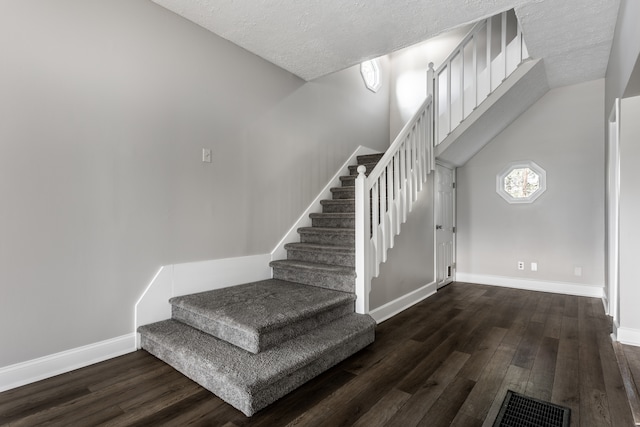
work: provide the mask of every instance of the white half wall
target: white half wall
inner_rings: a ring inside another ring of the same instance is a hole
[[[271,258],[270,254],[250,256],[180,264],[165,266],[161,268],[135,305],[134,332],[139,326],[171,318],[171,306],[168,300],[175,296],[184,295],[218,289],[271,278],[271,269],[269,265]],[[139,336],[136,332],[137,340],[136,344],[139,349]]]

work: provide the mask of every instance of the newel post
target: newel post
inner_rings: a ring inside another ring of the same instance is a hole
[[[361,164],[357,169],[358,175],[355,181],[355,259],[356,281],[355,291],[356,295],[356,312],[362,314],[368,314],[369,310],[369,302],[370,280],[369,274],[370,268],[369,264],[370,260],[370,256],[369,252],[370,246],[370,207],[365,173],[367,168]]]

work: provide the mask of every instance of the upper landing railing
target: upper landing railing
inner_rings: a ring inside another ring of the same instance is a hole
[[[369,313],[369,296],[372,278],[379,276],[379,264],[386,261],[388,249],[393,247],[395,236],[400,233],[400,225],[404,223],[431,171],[435,169],[434,148],[511,74],[528,55],[515,14],[512,10],[478,22],[436,71],[430,63],[428,74],[428,96],[411,120],[406,125],[373,170],[366,176],[364,165],[359,167],[355,186],[356,220],[356,312]]]
[[[528,52],[522,36],[522,32],[514,11],[510,10],[477,23],[437,70],[433,70],[433,64],[429,64],[428,83],[429,93],[434,97],[434,111],[436,112],[434,124],[436,145],[443,141],[446,137],[450,133],[517,68],[524,59],[528,58]]]

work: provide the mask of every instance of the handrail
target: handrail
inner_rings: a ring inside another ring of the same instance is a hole
[[[429,173],[435,168],[433,133],[432,97],[428,95],[422,105],[403,129],[371,172],[367,178],[365,166],[359,166],[355,186],[356,220],[355,228],[356,250],[356,313],[368,313],[371,278],[379,276],[379,264],[386,261],[387,249],[394,247],[394,237],[399,234],[401,224],[405,222]]]

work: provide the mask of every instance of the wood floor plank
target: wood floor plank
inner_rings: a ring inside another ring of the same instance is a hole
[[[462,366],[466,363],[470,356],[467,354],[454,351],[448,359],[431,375],[420,389],[416,391],[406,403],[389,422],[389,425],[407,426],[406,427],[418,425],[420,421],[442,394],[447,386],[453,382]]]
[[[540,345],[542,341],[544,330],[544,324],[539,322],[532,321],[528,323],[521,344],[518,348],[514,356],[513,363],[517,366],[527,369],[531,369],[535,360]]]
[[[479,377],[486,366],[493,356],[496,350],[504,338],[507,332],[507,329],[495,327],[491,327],[483,336],[483,340],[475,349],[471,351],[471,358],[462,369],[459,375],[477,382]]]
[[[611,325],[599,299],[553,294],[453,282],[433,296],[377,326],[376,342],[249,418],[146,352],[140,351],[0,394],[0,425],[24,426],[55,425],[65,426],[120,425],[251,427],[310,426],[362,426],[449,425],[469,427],[491,426],[508,388],[572,408],[572,426],[618,426],[628,422],[630,410],[621,390],[622,381],[609,336]],[[640,355],[640,350],[632,356],[636,379],[640,378]]]
[[[560,339],[558,343],[558,352],[551,399],[552,402],[571,409],[571,419],[574,426],[580,425],[579,419],[580,415],[579,407],[580,399],[580,369],[579,352],[578,329],[578,317],[563,316]]]
[[[448,385],[440,396],[416,426],[441,427],[450,426],[453,420],[459,414],[459,409],[475,385],[475,381],[460,377],[456,377],[453,382]]]
[[[578,298],[578,324],[580,375],[580,426],[611,426],[611,420],[603,375],[601,366],[600,354],[597,344],[597,338],[594,332],[598,329],[592,320],[591,308],[587,298]]]
[[[531,397],[542,400],[547,401],[551,400],[552,394],[556,364],[557,363],[558,343],[557,339],[544,336],[531,369],[531,374],[525,390],[525,394]]]
[[[634,425],[635,421],[630,406],[618,363],[612,345],[602,345],[600,348],[600,357],[605,385],[605,389],[608,403],[612,426],[617,426]]]
[[[388,422],[404,405],[411,396],[410,394],[401,391],[394,388],[387,393],[376,405],[356,421],[353,425],[355,427],[381,427],[387,425]]]
[[[522,368],[514,365],[510,365],[502,382],[496,393],[493,401],[484,420],[483,427],[492,427],[499,412],[508,390],[518,393],[524,394],[532,370]]]

